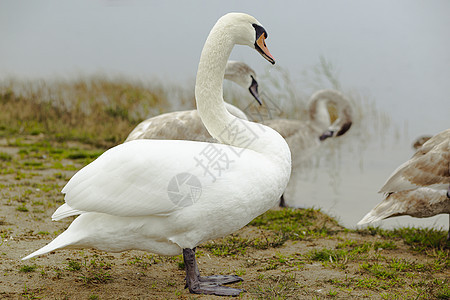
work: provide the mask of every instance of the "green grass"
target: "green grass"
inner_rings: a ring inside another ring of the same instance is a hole
[[[80,271],[82,267],[82,264],[79,262],[74,260],[70,260],[66,263],[68,264],[67,269],[67,270],[72,271]]]
[[[447,280],[446,284],[444,281],[442,285],[438,283],[438,285],[435,291],[436,298],[439,299],[450,299],[450,284]]]
[[[232,235],[219,240],[209,242],[201,246],[217,256],[233,256],[245,254],[250,249],[260,249],[260,250],[280,247],[288,240],[298,240],[313,237],[326,236],[335,232],[330,228],[338,226],[337,222],[331,218],[323,214],[318,210],[310,209],[283,209],[281,210],[270,210],[252,221],[249,225],[253,227],[258,227],[261,231],[250,238]]]
[[[137,266],[143,269],[147,269],[153,265],[161,262],[162,261],[159,256],[150,254],[146,254],[148,255],[138,256],[134,256],[126,262],[130,265],[132,265]]]
[[[448,247],[446,240],[447,236],[447,232],[430,228],[423,228],[407,227],[397,228],[390,230],[383,229],[378,227],[368,227],[368,228],[355,231],[361,234],[378,235],[384,238],[388,238],[390,239],[394,238],[401,239],[414,250],[421,252],[431,249],[444,249]]]
[[[85,256],[82,261],[76,260],[68,260],[66,270],[73,272],[77,272],[79,274],[78,276],[85,284],[100,283],[106,283],[112,279],[111,274],[108,272],[111,268],[111,263],[105,260],[105,258],[95,255],[89,258]]]
[[[348,255],[348,251],[343,250],[339,250],[329,249],[323,248],[325,249],[314,249],[310,251],[310,252],[306,254],[306,257],[314,261],[318,261],[325,262],[329,261],[332,262],[336,262],[345,259]]]
[[[396,279],[398,275],[397,271],[393,269],[388,266],[387,266],[377,263],[372,264],[368,263],[364,263],[361,265],[361,269],[365,271],[379,279]]]
[[[394,241],[385,241],[383,242],[375,242],[373,245],[374,250],[394,250],[398,248]]]
[[[150,115],[156,115],[170,109],[170,103],[168,99],[168,91],[179,88],[168,88],[160,83],[143,84],[142,82],[93,77],[88,79],[81,79],[69,81],[36,81],[32,82],[8,80],[1,83],[0,88],[0,111],[4,112],[0,116],[0,136],[13,135],[35,135],[43,134],[57,141],[63,141],[74,140],[99,146],[109,147],[122,142],[135,125]],[[188,96],[179,100],[194,104],[192,93],[180,93]]]
[[[258,285],[250,291],[260,299],[291,299],[296,296],[301,287],[300,285],[296,283],[296,277],[293,275],[271,275],[267,276],[259,276]]]
[[[268,230],[279,232],[287,238],[293,240],[299,240],[304,239],[307,237],[314,237],[331,235],[336,231],[332,228],[338,227],[338,223],[333,219],[321,213],[320,210],[310,209],[288,209],[276,210],[270,210],[250,222],[250,225]]]
[[[77,159],[86,159],[93,160],[95,159],[103,153],[102,151],[79,151],[72,153],[67,153],[69,154],[65,155],[65,158],[70,159],[76,160]]]
[[[232,235],[224,238],[217,241],[213,241],[206,244],[201,247],[208,250],[213,254],[217,256],[234,256],[240,254],[245,254],[248,248],[251,243],[250,240]]]
[[[36,270],[37,266],[35,265],[30,266],[28,265],[24,265],[19,268],[19,272],[27,273],[34,272]]]
[[[4,152],[0,152],[0,161],[4,161],[5,162],[10,161],[12,160],[12,156],[9,154]]]
[[[25,205],[21,205],[17,207],[16,210],[22,212],[27,212],[29,211],[27,207]]]

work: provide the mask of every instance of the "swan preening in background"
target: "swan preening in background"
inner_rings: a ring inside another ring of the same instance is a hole
[[[284,137],[290,148],[292,155],[292,168],[293,166],[292,177],[299,170],[303,161],[310,158],[313,153],[320,147],[325,139],[340,136],[346,133],[350,128],[352,124],[352,109],[350,101],[341,93],[336,90],[325,89],[318,91],[311,96],[308,104],[309,120],[276,119],[265,121],[264,124],[276,130]],[[328,108],[331,104],[336,110],[337,114],[337,118],[332,124]],[[281,197],[280,206],[286,206],[284,197]],[[291,178],[290,184],[296,184],[295,178]]]
[[[96,248],[101,250],[117,252],[133,249],[142,250],[164,255],[183,255],[186,269],[186,285],[192,293],[224,295],[237,295],[242,291],[221,285],[243,280],[236,276],[218,276],[200,277],[195,258],[195,247],[208,240],[225,236],[243,227],[256,217],[273,207],[278,201],[288,182],[291,169],[291,158],[289,148],[284,139],[271,128],[234,117],[226,110],[223,100],[222,86],[227,60],[235,44],[247,45],[255,49],[271,63],[275,63],[265,44],[267,33],[256,19],[246,14],[230,13],[220,18],[212,29],[206,41],[201,55],[196,79],[195,92],[198,112],[209,133],[223,144],[176,140],[152,140],[146,139],[131,141],[110,149],[74,175],[62,190],[65,195],[65,202],[51,217],[56,220],[73,215],[79,215],[66,230],[47,245],[24,258],[29,258],[63,248]],[[212,162],[207,160],[212,150],[220,154],[220,160],[211,166]],[[221,169],[217,169],[218,163],[226,163]]]
[[[422,145],[412,157],[393,172],[379,192],[385,193],[385,198],[360,221],[359,220],[358,225],[379,221],[387,218],[404,215],[408,215],[421,218],[426,217],[430,217],[439,214],[450,214],[450,128],[432,137]],[[449,233],[447,240],[450,240],[450,228]]]
[[[340,92],[336,90],[323,89],[316,92],[310,97],[308,106],[309,120],[278,119],[268,120],[263,123],[279,132],[286,140],[290,147],[293,158],[293,164],[296,160],[300,161],[306,159],[317,150],[323,140],[332,137],[341,136],[349,130],[352,124],[352,109],[350,101]],[[329,105],[335,106],[337,113],[337,118],[332,124],[328,108]]]
[[[128,136],[125,142],[138,139],[163,139],[186,140],[212,142],[216,141],[207,131],[201,120],[197,110],[193,110],[170,112],[147,119],[138,124]],[[246,64],[242,62],[232,61],[228,61],[226,66],[224,78],[234,82],[244,88],[248,89],[251,94],[260,105],[261,103],[259,98],[258,87],[255,71]],[[227,110],[236,117],[247,120],[245,113],[231,104],[225,103]]]

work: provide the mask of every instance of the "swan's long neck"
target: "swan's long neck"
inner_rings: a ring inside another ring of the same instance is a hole
[[[221,141],[220,136],[224,128],[223,124],[229,124],[232,120],[231,116],[226,109],[223,100],[223,81],[226,65],[234,44],[233,40],[226,33],[225,29],[217,25],[211,31],[206,41],[201,54],[196,80],[195,93],[197,108],[202,120],[208,131],[213,137]]]
[[[196,80],[195,93],[197,109],[204,124],[210,134],[222,143],[241,148],[251,149],[255,151],[275,157],[289,157],[289,165],[290,163],[290,151],[284,139],[275,131],[269,127],[240,119],[233,116],[226,110],[223,99],[223,79],[228,58],[235,44],[233,36],[230,32],[230,27],[227,28],[220,24],[216,24],[211,31],[205,43],[200,59]]]
[[[327,129],[331,125],[330,121],[330,117],[327,106],[328,98],[320,97],[313,97],[310,102],[309,107],[309,115],[311,123],[317,131],[322,131]]]
[[[344,134],[350,127],[352,122],[352,109],[349,101],[343,94],[336,90],[321,90],[312,95],[310,103],[310,118],[315,125],[322,130],[331,127],[333,131],[342,130]],[[332,104],[337,110],[338,118],[330,125],[330,117],[327,106],[328,104]]]

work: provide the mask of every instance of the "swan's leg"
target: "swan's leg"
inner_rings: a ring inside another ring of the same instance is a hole
[[[450,242],[450,213],[448,216],[448,230],[447,239],[447,243]]]
[[[200,294],[210,294],[222,296],[238,296],[243,290],[226,287],[219,284],[223,284],[241,281],[243,280],[237,276],[216,276],[200,277],[199,272],[195,258],[195,250],[191,249],[183,249],[183,256],[185,265],[186,273],[186,286],[191,293]]]
[[[449,229],[447,239],[448,244],[450,241],[450,213],[449,216]],[[450,184],[447,191],[447,197],[450,198]]]
[[[287,207],[287,206],[284,199],[284,194],[282,194],[280,198],[279,208],[280,207]]]
[[[449,229],[447,239],[447,243],[450,243],[450,213],[449,215]]]
[[[195,264],[195,268],[194,270],[196,275],[199,279],[200,282],[208,282],[215,283],[219,285],[228,284],[239,282],[244,280],[242,278],[235,275],[217,275],[207,276],[201,277],[198,268],[197,264]],[[194,256],[195,256],[196,248],[195,248],[191,250],[194,252]]]

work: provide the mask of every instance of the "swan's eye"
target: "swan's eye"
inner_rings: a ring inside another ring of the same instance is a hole
[[[268,35],[265,29],[261,26],[256,24],[252,24],[252,25],[255,29],[256,33],[256,40],[262,36],[260,35],[263,35],[265,40],[267,37],[268,39]]]
[[[263,56],[265,58],[270,62],[275,65],[275,60],[271,54],[270,53],[265,43],[265,39],[266,39],[268,35],[264,28],[261,26],[256,24],[252,24],[255,29],[256,33],[256,37],[254,45],[256,50],[260,52]]]

